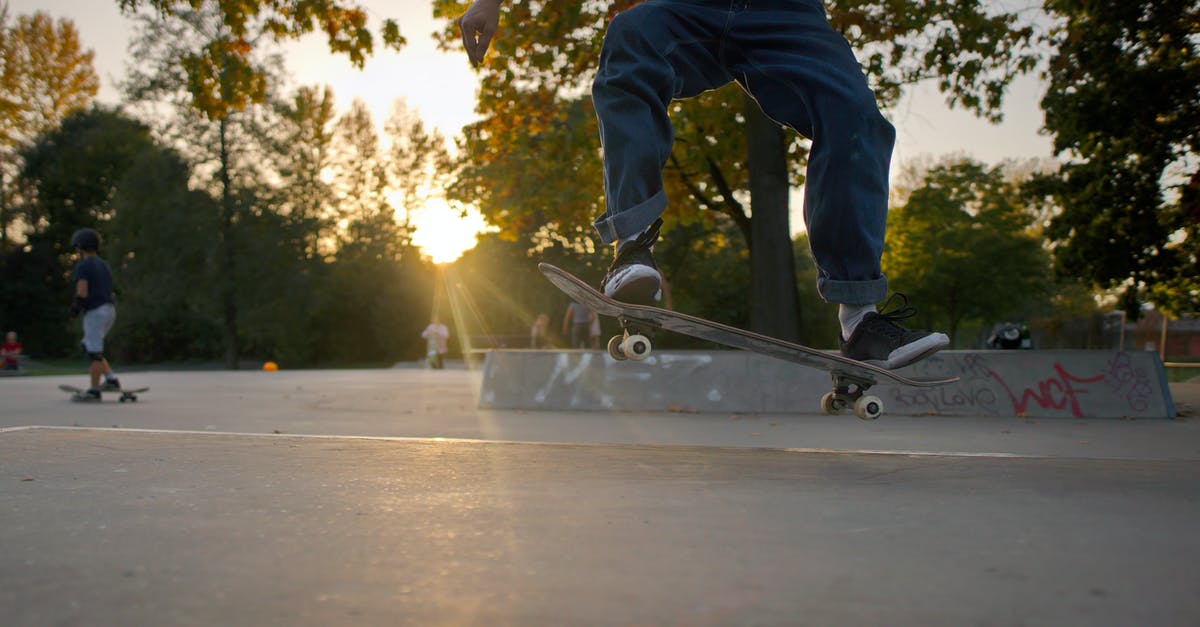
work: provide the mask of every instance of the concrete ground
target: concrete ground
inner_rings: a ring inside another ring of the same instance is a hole
[[[1172,385],[1181,420],[1104,420],[890,417],[869,424],[847,416],[483,411],[475,408],[476,372],[399,369],[366,371],[132,373],[122,376],[127,385],[152,387],[136,404],[74,405],[56,386],[83,378],[20,377],[0,380],[0,623],[7,625],[261,624],[712,625],[1200,625],[1200,420],[1200,382]]]

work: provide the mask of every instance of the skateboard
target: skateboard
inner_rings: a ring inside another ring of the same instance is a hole
[[[138,395],[149,390],[147,387],[132,389],[106,390],[102,392],[119,392],[119,402],[123,403],[127,401],[134,402],[138,402]],[[59,385],[60,390],[73,394],[72,401],[79,402],[97,402],[95,401],[82,399],[81,396],[86,390],[74,386],[66,385]]]
[[[935,387],[957,382],[959,377],[936,379],[910,379],[887,369],[850,359],[835,353],[818,350],[686,314],[650,306],[625,303],[611,299],[576,277],[550,264],[540,263],[538,268],[552,284],[575,300],[589,307],[599,314],[617,318],[624,329],[623,334],[612,337],[607,346],[607,353],[615,360],[644,360],[652,353],[652,336],[659,328],[735,348],[752,351],[772,357],[830,372],[834,389],[822,397],[820,404],[822,411],[832,415],[850,408],[860,420],[873,420],[882,415],[884,408],[882,400],[865,392],[881,380],[916,387]]]

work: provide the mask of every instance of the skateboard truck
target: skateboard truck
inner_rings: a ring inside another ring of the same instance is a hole
[[[636,319],[622,315],[617,317],[624,331],[623,335],[617,335],[610,338],[607,347],[608,354],[615,360],[620,361],[626,360],[641,361],[647,358],[652,350],[652,339],[655,333],[662,326],[652,322]]]
[[[120,390],[119,402],[123,403],[128,401],[131,402],[138,402],[138,397],[137,393],[128,391]]]
[[[852,407],[856,416],[863,420],[875,420],[883,414],[883,402],[879,397],[864,394],[876,381],[833,369],[830,373],[833,384],[833,391],[825,394],[821,400],[821,407],[826,414],[835,415],[847,408]]]

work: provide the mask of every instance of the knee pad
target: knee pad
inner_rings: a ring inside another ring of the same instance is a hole
[[[102,353],[95,352],[88,352],[87,355],[91,362],[96,362],[102,361],[105,359]]]

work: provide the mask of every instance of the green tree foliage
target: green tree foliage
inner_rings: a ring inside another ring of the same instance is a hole
[[[55,22],[43,11],[10,20],[7,1],[0,4],[0,251],[7,249],[14,206],[22,202],[12,185],[19,167],[18,151],[37,135],[57,125],[67,114],[89,106],[98,91],[99,81],[92,64],[93,53],[83,48],[73,23],[65,18]]]
[[[325,33],[331,52],[346,54],[355,66],[361,67],[374,48],[374,38],[367,24],[367,13],[355,3],[330,0],[116,0],[124,13],[135,13],[144,8],[163,17],[182,14],[190,11],[214,16],[222,25],[221,36],[211,38],[201,46],[188,51],[179,57],[180,66],[185,69],[187,90],[195,109],[210,119],[220,119],[251,104],[263,104],[267,100],[269,75],[254,59],[256,50],[267,41],[276,42],[299,38],[318,29]],[[386,20],[380,28],[384,46],[400,50],[405,41],[395,20]]]
[[[1006,88],[1016,75],[1032,71],[1040,56],[1030,47],[1036,35],[1034,28],[1020,17],[1026,10],[975,0],[829,0],[825,3],[833,27],[843,34],[860,54],[860,60],[880,102],[886,107],[897,103],[907,86],[925,80],[934,80],[949,106],[963,108],[993,121],[1002,120],[1001,107]]]
[[[388,202],[389,180],[385,159],[370,111],[362,100],[356,99],[335,125],[334,187],[342,230],[342,256],[352,255],[365,256],[377,259],[395,259],[402,241],[402,234],[395,220],[395,211]]]
[[[157,362],[194,359],[197,355],[219,355],[221,338],[218,311],[211,297],[217,277],[213,271],[211,242],[220,210],[210,194],[189,188],[190,167],[176,152],[155,147],[142,152],[123,176],[113,199],[113,218],[104,228],[107,243],[101,255],[109,262],[120,287],[119,314],[112,333],[112,355],[120,362]]]
[[[161,125],[161,132],[199,169],[211,173],[198,179],[219,201],[219,216],[215,238],[217,274],[228,279],[214,284],[213,300],[220,304],[223,323],[226,366],[235,368],[243,351],[242,340],[246,335],[241,318],[254,293],[242,293],[236,280],[248,272],[239,264],[253,261],[255,243],[240,232],[254,218],[262,218],[262,209],[254,206],[265,198],[258,182],[264,178],[266,165],[261,157],[271,124],[266,120],[273,107],[257,105],[258,96],[247,98],[242,83],[244,66],[251,67],[266,94],[267,85],[281,82],[281,62],[260,49],[247,48],[240,56],[206,56],[208,62],[222,64],[213,76],[224,84],[212,96],[220,102],[199,103],[192,84],[194,76],[189,65],[196,51],[229,44],[236,36],[224,9],[211,3],[199,3],[199,9],[182,8],[138,15],[138,35],[133,46],[135,56],[146,61],[130,71],[125,84],[126,94]]]
[[[68,286],[63,263],[49,241],[41,240],[0,254],[0,314],[0,321],[5,329],[20,332],[25,354],[35,356],[55,356],[66,354],[74,345],[72,334],[65,326]]]
[[[268,137],[269,152],[274,158],[274,168],[280,180],[270,201],[278,212],[289,217],[289,231],[296,240],[294,245],[307,259],[325,259],[335,252],[337,241],[335,231],[337,227],[336,202],[332,186],[325,178],[325,172],[332,167],[335,111],[334,96],[331,88],[300,87],[290,100],[279,105],[275,133]]]
[[[920,327],[947,329],[953,339],[965,321],[987,324],[1013,317],[1027,318],[1052,289],[1048,279],[1049,261],[1039,239],[1031,231],[1032,215],[1022,202],[1019,186],[1007,180],[1001,167],[990,168],[967,159],[937,165],[927,172],[921,185],[909,194],[905,203],[892,211],[883,262],[884,271],[893,287],[919,302]]]
[[[1192,0],[1093,2],[1078,0],[1048,0],[1045,7],[1059,22],[1048,42],[1056,49],[1046,74],[1050,86],[1042,102],[1048,131],[1053,134],[1055,150],[1067,159],[1055,175],[1038,178],[1029,189],[1057,209],[1046,235],[1055,242],[1054,257],[1058,272],[1105,289],[1121,289],[1125,311],[1137,317],[1142,299],[1149,298],[1167,312],[1194,311],[1200,307],[1200,195],[1200,166],[1200,7]]]
[[[337,329],[326,349],[330,358],[345,360],[351,355],[374,359],[412,349],[431,312],[432,285],[427,277],[429,270],[421,261],[418,251],[410,246],[408,229],[397,222],[395,209],[389,201],[389,192],[393,188],[388,172],[394,168],[389,154],[382,149],[369,111],[363,102],[356,100],[335,125],[334,157],[332,162],[333,184],[344,229],[340,232],[342,239],[327,287],[330,291],[326,314],[328,322]],[[393,142],[404,145],[414,138],[406,135],[406,128],[393,128]],[[355,320],[353,325],[340,322]]]
[[[809,243],[807,233],[801,233],[793,241],[797,266],[796,276],[797,290],[800,301],[806,305],[799,321],[800,333],[799,342],[807,346],[824,349],[837,349],[841,330],[838,314],[839,305],[822,301],[817,291],[817,282],[818,272],[814,261],[809,254]]]
[[[731,222],[723,221],[710,227],[698,222],[680,226],[664,235],[662,242],[655,248],[656,259],[662,269],[670,294],[670,305],[682,311],[705,312],[710,319],[742,328],[750,327],[755,302],[751,290],[751,273],[748,261],[750,254],[739,230]],[[676,346],[712,346],[689,338],[678,337],[668,340]]]
[[[339,138],[332,91],[307,88],[272,106],[237,103],[236,71],[214,74],[232,80],[221,92],[231,105],[220,116],[198,115],[190,89],[186,55],[230,36],[234,28],[221,17],[229,5],[202,2],[173,11],[144,13],[133,53],[141,59],[125,83],[132,107],[156,122],[155,132],[121,112],[98,108],[69,116],[61,126],[39,134],[21,154],[23,248],[5,253],[0,270],[6,288],[0,296],[0,321],[21,332],[30,353],[46,357],[72,353],[78,339],[78,323],[68,323],[70,253],[66,249],[71,231],[85,225],[99,228],[107,242],[102,251],[114,269],[120,312],[110,343],[112,356],[121,362],[225,358],[228,366],[247,356],[273,359],[284,364],[388,362],[422,355],[424,343],[419,336],[431,309],[433,271],[408,244],[408,231],[397,223],[389,194],[420,201],[432,193],[445,158],[444,141],[408,118],[396,118],[391,152],[382,151],[370,120],[345,116]],[[279,65],[259,46],[245,55],[274,95]],[[338,168],[336,147],[354,142],[353,156]],[[400,167],[424,170],[399,182]]]
[[[95,107],[68,116],[59,127],[38,137],[21,155],[23,163],[21,176],[29,184],[30,198],[23,208],[22,220],[28,225],[27,239],[47,241],[58,254],[70,254],[69,242],[72,232],[78,228],[91,227],[103,231],[114,216],[113,200],[123,176],[144,153],[155,146],[149,127],[115,110]]]
[[[72,351],[79,331],[66,326],[66,307],[70,301],[69,270],[74,259],[68,246],[72,231],[82,227],[92,227],[108,232],[116,213],[114,199],[124,177],[154,144],[147,127],[115,111],[99,108],[69,114],[60,126],[40,136],[20,154],[23,165],[21,176],[23,186],[30,190],[30,199],[22,208],[21,220],[28,226],[23,247],[7,252],[3,263],[4,289],[0,298],[0,318],[27,338],[31,354],[60,355]]]
[[[4,256],[1,268],[5,288],[0,296],[0,321],[21,332],[31,353],[47,357],[71,353],[78,339],[78,324],[67,322],[66,305],[70,301],[69,269],[75,258],[65,249],[72,229],[95,225],[107,241],[101,252],[114,269],[120,312],[111,340],[111,354],[120,362],[218,358],[226,352],[225,323],[222,296],[228,293],[238,309],[240,355],[274,359],[290,367],[315,363],[373,363],[415,358],[424,351],[419,334],[432,310],[433,270],[403,241],[390,206],[385,211],[389,224],[359,227],[372,238],[346,242],[326,256],[310,254],[311,222],[284,211],[274,200],[292,196],[269,184],[239,185],[232,198],[237,214],[237,257],[230,274],[217,243],[223,211],[220,198],[204,186],[195,186],[196,168],[178,153],[155,143],[147,127],[117,112],[98,109],[69,116],[60,128],[43,136],[27,151],[23,181],[39,202],[29,206],[30,222],[40,228],[29,233],[27,245]],[[362,220],[384,219],[383,207]],[[281,124],[282,134],[295,129]]]
[[[590,222],[603,211],[600,152],[593,111],[586,93],[594,74],[605,26],[616,13],[638,3],[630,0],[609,0],[601,2],[513,2],[504,4],[499,34],[492,40],[493,51],[481,66],[481,87],[477,108],[482,120],[465,128],[460,152],[464,157],[451,193],[459,201],[476,203],[505,238],[528,241],[532,249],[550,234],[578,243],[591,237]],[[828,2],[832,23],[866,54],[864,66],[884,105],[897,101],[904,85],[934,77],[953,104],[996,118],[1004,87],[1016,73],[1030,70],[1035,60],[1027,45],[1033,33],[1012,14],[994,11],[978,1],[920,0],[889,2],[867,1]],[[671,105],[670,113],[676,129],[676,144],[667,162],[665,186],[673,204],[667,209],[670,226],[730,219],[751,245],[750,181],[745,137],[746,105],[735,86]],[[778,185],[801,185],[808,143],[790,134],[783,149],[769,158],[786,159]],[[464,0],[435,0],[435,16],[457,19],[469,4]],[[791,257],[787,228],[764,229],[764,237],[783,238],[783,245],[753,248]],[[784,274],[784,285],[792,284],[790,259],[757,265]],[[440,41],[451,49],[462,45],[456,27],[450,22]],[[787,208],[760,204],[759,212],[786,213]]]

